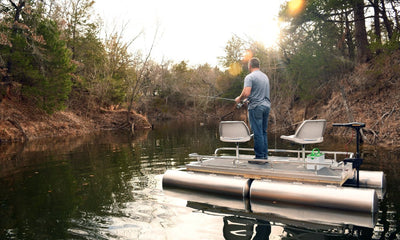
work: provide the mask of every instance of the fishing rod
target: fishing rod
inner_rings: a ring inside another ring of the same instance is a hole
[[[235,99],[225,98],[224,97],[212,96],[196,95],[196,97],[202,97],[216,99],[222,100],[233,101],[235,102]],[[236,108],[238,109],[242,107],[245,104],[249,102],[248,99],[245,99],[243,100],[237,104],[236,103]]]
[[[229,115],[233,114],[237,108],[238,109],[239,109],[244,105],[250,102],[249,101],[248,99],[247,99],[245,99],[236,104],[236,106],[234,110],[222,116],[221,119],[223,119]],[[231,101],[236,102],[235,99],[226,98],[222,97],[214,96],[194,95],[191,96],[195,97],[199,97],[215,99],[222,100]]]
[[[196,97],[200,97],[209,98],[221,100],[234,101],[236,100],[234,99],[227,98],[215,96],[209,96],[199,95],[194,96]]]

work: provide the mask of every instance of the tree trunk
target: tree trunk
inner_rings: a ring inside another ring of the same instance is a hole
[[[364,63],[371,59],[371,55],[370,51],[368,47],[367,33],[365,25],[364,4],[364,0],[355,0],[354,3],[354,9],[355,31],[355,40],[357,52],[356,55],[356,61],[359,63]]]
[[[377,55],[381,53],[382,51],[381,47],[382,43],[381,38],[381,32],[380,19],[379,0],[374,0],[373,6],[374,8],[374,29],[376,38],[376,42],[378,45],[380,47],[375,50]]]
[[[346,30],[345,28],[346,34],[346,42],[348,49],[349,58],[354,61],[355,57],[355,48],[352,36],[352,32],[350,28],[350,24],[348,19],[348,15],[346,12],[346,20],[345,25],[346,23]]]
[[[396,31],[399,31],[400,29],[400,23],[398,9],[397,11],[396,6],[393,5],[395,4],[391,1],[392,10],[394,13],[395,24],[394,29],[396,29]]]
[[[381,9],[382,17],[387,33],[388,33],[388,38],[391,39],[392,39],[393,35],[393,28],[391,23],[389,19],[388,18],[386,11],[385,2],[384,0],[381,0],[381,4],[382,10]]]

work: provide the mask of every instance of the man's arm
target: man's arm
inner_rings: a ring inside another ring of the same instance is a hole
[[[240,96],[236,97],[235,100],[236,103],[240,103],[241,100],[245,99],[250,95],[251,91],[251,87],[244,87]]]

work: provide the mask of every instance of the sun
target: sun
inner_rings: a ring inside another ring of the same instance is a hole
[[[278,13],[279,9],[277,5],[271,5],[270,1],[265,1],[260,7],[257,11],[267,11],[265,12],[259,12],[259,18],[257,18],[257,21],[252,22],[247,28],[250,34],[251,39],[261,43],[267,48],[273,48],[278,46],[279,39],[281,34],[280,27],[280,23]]]
[[[266,19],[263,26],[259,26],[257,30],[258,31],[253,31],[252,39],[263,44],[264,47],[269,48],[273,48],[277,47],[281,36],[280,26],[278,20],[268,19]]]
[[[274,21],[270,21],[270,25],[269,23],[264,33],[263,40],[264,46],[268,48],[272,48],[277,47],[280,39],[281,33],[279,24],[278,20],[272,20]]]

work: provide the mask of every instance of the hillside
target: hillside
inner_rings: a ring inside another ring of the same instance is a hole
[[[313,108],[307,110],[306,118],[311,118],[316,117],[328,119],[328,126],[327,131],[331,134],[337,133],[341,134],[345,130],[333,129],[331,125],[335,122],[364,122],[366,125],[363,132],[364,141],[369,144],[375,144],[385,146],[400,146],[400,50],[390,56],[383,55],[374,59],[372,62],[360,65],[350,74],[343,77],[336,83],[332,83],[333,86],[337,85],[332,93],[329,97],[320,99]],[[292,109],[292,112],[303,112],[300,107]]]

